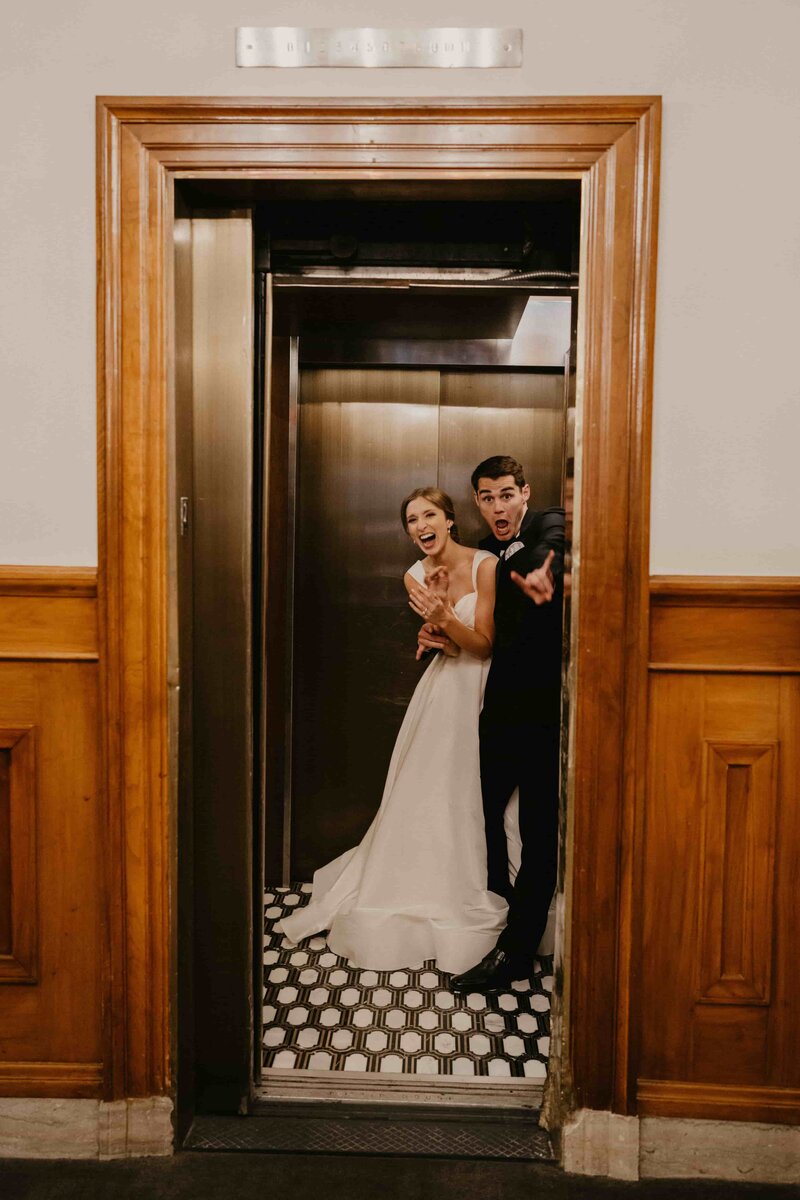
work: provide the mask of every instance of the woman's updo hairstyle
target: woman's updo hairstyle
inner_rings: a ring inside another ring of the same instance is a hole
[[[415,489],[404,498],[401,505],[401,523],[406,533],[408,533],[406,514],[408,506],[412,501],[422,498],[429,500],[433,505],[445,513],[446,518],[452,522],[449,532],[452,539],[456,542],[461,542],[456,521],[453,502],[449,495],[439,488],[434,486],[429,486]]]

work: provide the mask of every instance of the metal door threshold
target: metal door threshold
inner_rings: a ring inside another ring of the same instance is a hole
[[[554,1161],[549,1135],[537,1125],[538,1114],[528,1111],[469,1110],[443,1107],[434,1113],[428,1108],[414,1106],[337,1104],[300,1104],[260,1102],[257,1113],[249,1116],[200,1116],[195,1119],[183,1145],[184,1150],[256,1152],[473,1159],[504,1159],[522,1161]]]
[[[278,1101],[299,1103],[316,1102],[328,1103],[335,1102],[394,1105],[412,1105],[437,1108],[503,1109],[518,1113],[540,1109],[543,1100],[544,1086],[536,1081],[524,1079],[473,1077],[469,1078],[323,1071],[266,1069],[262,1073],[260,1085],[255,1089],[255,1100],[251,1111],[258,1112],[264,1103],[273,1104]]]

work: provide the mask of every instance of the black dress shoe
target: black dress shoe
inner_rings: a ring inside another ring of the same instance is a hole
[[[452,978],[450,982],[451,991],[463,993],[486,993],[506,990],[514,981],[530,978],[530,967],[510,958],[508,954],[497,946],[476,965],[467,971]]]

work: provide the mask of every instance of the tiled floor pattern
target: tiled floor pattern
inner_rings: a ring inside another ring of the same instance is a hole
[[[274,927],[281,918],[309,900],[310,884],[271,888],[265,893],[264,952],[263,1064],[265,1068],[340,1071],[436,1076],[525,1077],[544,1080],[549,1046],[550,993],[552,986],[552,959],[538,959],[533,980],[514,983],[508,993],[457,995],[448,989],[448,977],[431,963],[418,970],[379,972],[355,968],[328,950],[323,936],[313,937],[295,947]]]

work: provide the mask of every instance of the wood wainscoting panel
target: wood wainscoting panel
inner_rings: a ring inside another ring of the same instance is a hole
[[[13,939],[12,899],[11,892],[11,862],[12,856],[11,833],[11,766],[10,755],[7,749],[0,751],[0,955],[11,954]]]
[[[15,727],[5,726],[0,720],[0,983],[31,983],[36,981],[37,914],[36,793],[35,731],[33,726]]]
[[[643,840],[642,968],[638,1110],[644,1115],[715,1117],[722,1119],[800,1121],[800,924],[796,919],[796,881],[800,874],[800,751],[800,588],[795,581],[684,581],[685,594],[674,581],[657,581],[653,594],[647,791]]]
[[[717,672],[800,673],[800,581],[792,578],[743,579],[683,577],[654,577],[651,582],[650,661],[651,669]]]
[[[777,773],[777,744],[705,741],[706,763],[701,850],[699,983],[697,990],[697,1002],[713,1004],[737,1003],[768,1004],[774,923],[773,918],[774,839]]]
[[[97,572],[95,568],[73,568],[0,566],[0,659],[37,660],[92,661],[98,658],[97,605]]]
[[[693,1012],[691,1061],[688,1065],[691,1078],[699,1082],[711,1080],[718,1084],[757,1084],[768,1078],[768,1054],[769,1010],[765,1008],[716,1004],[698,1004]]]
[[[11,929],[13,957],[27,959],[25,976],[11,972],[8,957],[0,959],[0,1096],[101,1096],[103,1051],[104,877],[103,816],[98,786],[98,664],[84,661],[45,661],[35,658],[0,662],[0,757],[5,756],[10,781],[0,792],[24,820],[6,841],[11,859]],[[68,602],[45,594],[37,602],[47,606]],[[68,653],[69,645],[52,639],[49,643]]]
[[[691,1035],[694,1004],[694,974],[699,938],[700,810],[704,745],[702,737],[703,695],[696,678],[670,675],[651,680],[648,780],[643,851],[642,978],[639,1075],[652,1079],[684,1079],[691,1052]]]

